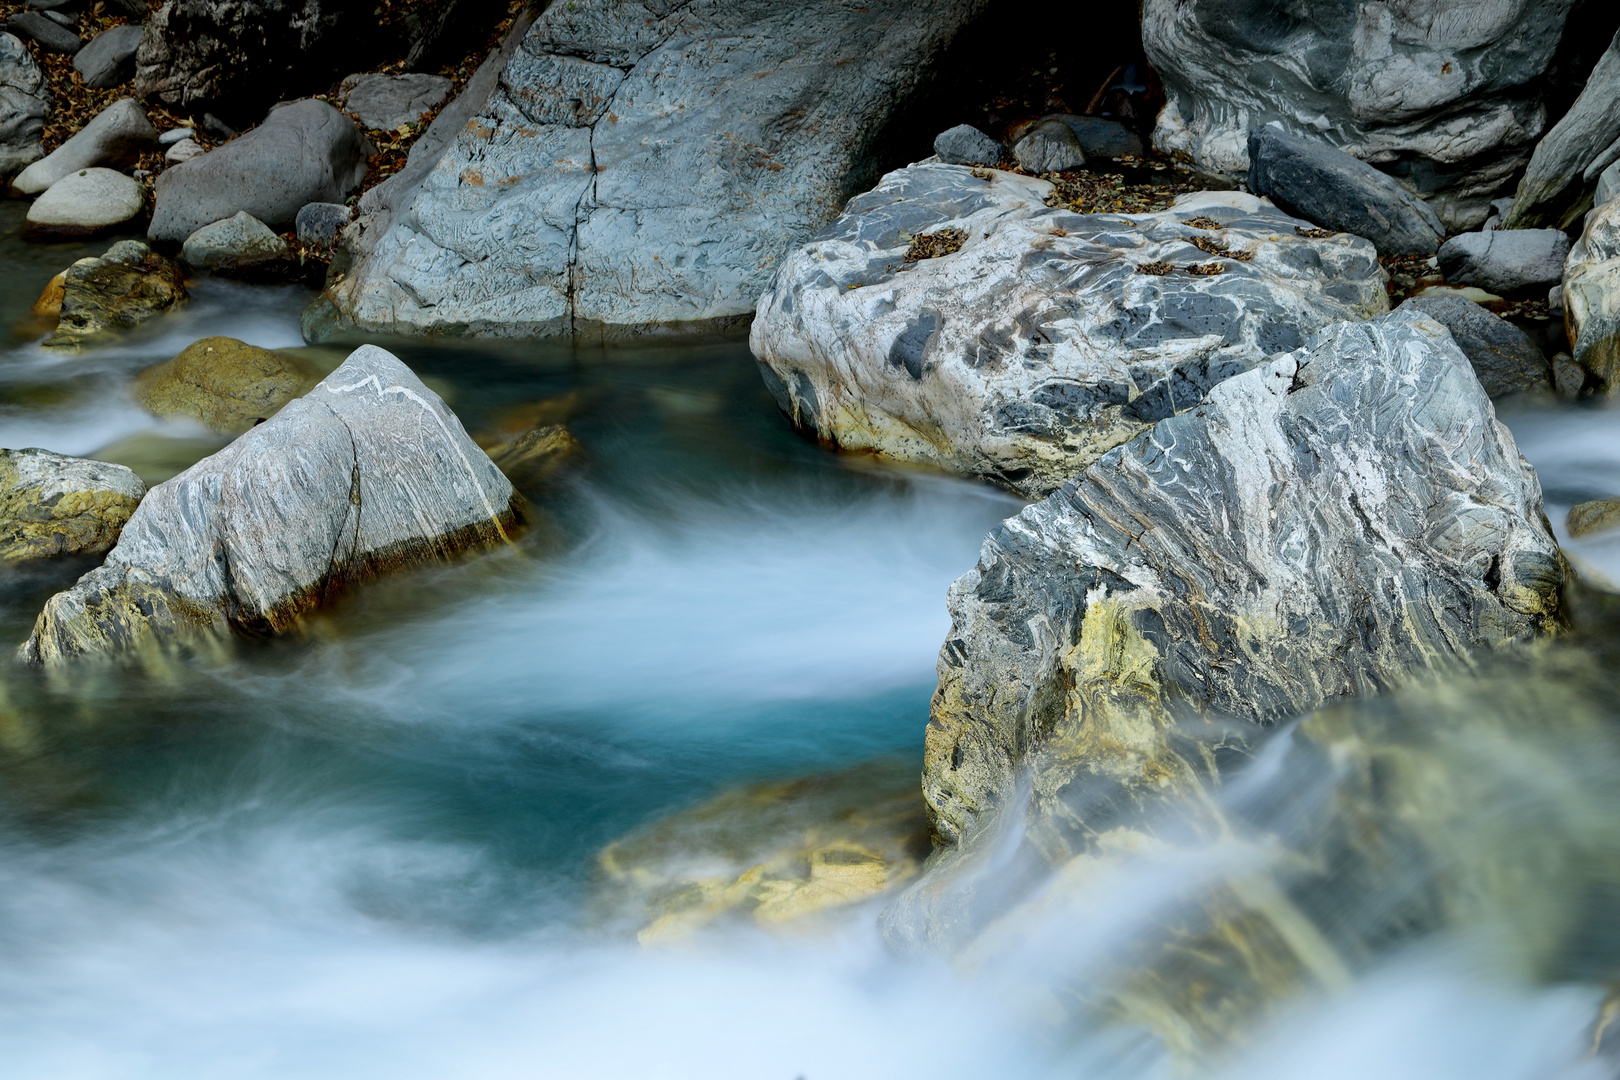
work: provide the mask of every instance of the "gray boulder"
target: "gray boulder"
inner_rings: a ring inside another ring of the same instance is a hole
[[[1438,250],[1438,264],[1449,283],[1475,286],[1503,296],[1532,291],[1544,292],[1562,279],[1564,264],[1570,252],[1570,241],[1563,232],[1553,229],[1500,229],[1487,232],[1462,234],[1447,241]]]
[[[349,270],[305,312],[305,335],[314,341],[370,329],[517,336],[595,331],[617,333],[670,324],[693,329],[732,325],[748,316],[778,259],[834,217],[846,197],[871,185],[874,159],[891,121],[912,101],[959,30],[986,6],[985,0],[946,0],[924,9],[903,0],[809,7],[784,0],[645,6],[584,0],[545,8],[499,73],[499,84],[416,187],[389,192],[390,214],[345,231]]]
[[[1249,190],[1271,198],[1278,205],[1324,227],[1361,236],[1373,242],[1381,255],[1431,254],[1446,231],[1434,212],[1421,200],[1385,174],[1318,139],[1297,137],[1274,126],[1259,127],[1249,135]]]
[[[1202,171],[1242,178],[1249,170],[1247,138],[1252,129],[1277,121],[1296,135],[1319,139],[1408,180],[1452,231],[1479,227],[1492,197],[1524,167],[1547,119],[1543,97],[1574,0],[1429,0],[1397,5],[1377,0],[1287,4],[1270,0],[1144,0],[1141,31],[1147,56],[1164,83],[1168,102],[1158,115],[1153,141],[1161,151],[1187,153]]]
[[[298,211],[295,223],[297,237],[301,242],[321,246],[328,246],[334,243],[351,216],[350,208],[342,203],[309,203]]]
[[[149,237],[156,241],[181,242],[205,225],[245,211],[279,232],[293,227],[299,208],[311,202],[340,202],[366,175],[367,143],[352,121],[324,102],[308,99],[275,108],[259,127],[207,153],[166,170],[155,182],[156,201]]]
[[[92,168],[72,174],[56,182],[33,202],[26,215],[26,230],[31,237],[39,239],[95,236],[134,220],[146,209],[145,191],[137,181],[121,173],[106,168]]]
[[[92,89],[105,89],[120,85],[133,77],[136,53],[142,39],[142,26],[125,24],[107,29],[95,37],[74,56],[73,65],[83,78],[85,85]]]
[[[1445,326],[1468,359],[1487,394],[1493,399],[1523,392],[1551,392],[1553,388],[1552,368],[1545,354],[1524,331],[1463,297],[1434,295],[1407,299],[1400,308],[1419,312]]]
[[[34,42],[47,51],[72,55],[82,47],[83,42],[74,31],[40,12],[26,11],[9,17],[5,23],[5,28],[9,33]]]
[[[368,128],[394,130],[405,124],[418,122],[423,115],[437,109],[447,98],[452,86],[451,79],[424,73],[393,75],[374,73],[356,77],[344,100],[344,109],[359,118]]]
[[[43,124],[52,99],[44,73],[24,43],[12,34],[0,33],[0,178],[7,178],[43,156]]]
[[[193,267],[213,268],[222,264],[246,260],[273,259],[287,255],[289,250],[285,241],[256,218],[245,212],[240,212],[232,217],[205,226],[187,238],[182,247],[182,259]]]
[[[960,165],[996,166],[1000,163],[1003,153],[1002,144],[971,125],[961,124],[942,132],[935,140],[933,146],[934,152],[943,163]]]
[[[1620,197],[1620,159],[1606,167],[1599,175],[1596,185],[1594,202],[1594,206],[1601,206]]]
[[[1022,168],[1035,175],[1076,170],[1085,167],[1086,158],[1078,140],[1069,126],[1061,121],[1048,119],[1036,123],[1013,145],[1012,154]]]
[[[1299,235],[1305,224],[1241,192],[1189,204],[1198,208],[1137,215],[1083,215],[1044,205],[1053,185],[1016,174],[995,171],[987,181],[964,167],[928,163],[890,173],[875,190],[851,200],[841,218],[783,261],[759,304],[750,342],[768,385],[792,423],[824,444],[992,480],[1026,496],[1046,495],[1109,450],[1169,415],[1195,406],[1211,386],[1279,352],[1298,347],[1309,332],[1341,320],[1362,319],[1387,311],[1385,277],[1370,243],[1347,234],[1315,239]]]
[[[158,133],[139,104],[130,98],[122,98],[108,105],[75,134],[49,155],[26,168],[12,182],[13,189],[24,194],[34,194],[45,190],[65,176],[97,166],[122,167],[133,163],[142,151],[157,145]]]
[[[30,663],[57,663],[80,657],[118,655],[232,630],[258,635],[286,630],[302,616],[378,573],[508,541],[519,520],[519,502],[510,483],[465,432],[455,415],[397,359],[377,347],[364,346],[311,391],[223,449],[149,492],[103,565],[48,601],[19,657]]]
[[[0,564],[16,560],[64,555],[99,555],[111,548],[145,492],[145,486],[133,472],[123,466],[58,455],[40,448],[16,450],[0,449]]]
[[[1016,775],[1028,768],[1035,815],[1059,809],[1059,792],[1083,776],[1091,791],[1145,801],[1190,793],[1221,742],[1241,742],[1244,724],[1284,721],[1327,701],[1380,691],[1492,648],[1531,638],[1555,625],[1561,574],[1558,547],[1544,524],[1540,486],[1445,328],[1412,310],[1322,329],[1305,346],[1216,386],[1198,409],[1170,418],[1110,453],[1064,488],[1008,520],[985,540],[978,565],[949,590],[953,627],[943,649],[926,738],[924,789],[938,838],[953,844],[1013,796]],[[1076,832],[1106,827],[1064,808]]]
[[[1057,113],[1045,118],[1059,121],[1069,127],[1086,155],[1093,157],[1141,156],[1145,150],[1141,138],[1119,121],[1106,118],[1063,113]]]
[[[1504,223],[1509,230],[1572,224],[1571,212],[1583,208],[1581,196],[1595,184],[1601,171],[1620,156],[1620,110],[1614,107],[1620,95],[1620,33],[1618,33],[1589,76],[1585,88],[1565,116],[1540,141],[1515,193],[1513,210]]]
[[[1606,393],[1620,392],[1620,200],[1612,200],[1589,213],[1581,238],[1572,246],[1566,265],[1563,292],[1566,325],[1572,344],[1572,360],[1590,376],[1586,381]]]

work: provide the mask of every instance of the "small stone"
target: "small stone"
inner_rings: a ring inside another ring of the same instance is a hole
[[[195,138],[195,129],[183,127],[168,130],[160,134],[158,140],[159,144],[163,146],[170,146],[181,141]]]
[[[75,28],[77,20],[74,16],[69,15],[57,10],[48,10],[43,13],[48,18],[59,25],[71,30]]]
[[[40,448],[13,450],[0,448],[0,562],[65,555],[101,555],[113,547],[122,529],[146,492],[145,484],[130,470],[120,465],[59,455]]]
[[[1472,285],[1503,296],[1549,288],[1560,281],[1570,249],[1570,240],[1562,231],[1554,229],[1499,229],[1489,232],[1463,234],[1445,242],[1438,251],[1439,266],[1449,282],[1462,285]]]
[[[1069,126],[1058,120],[1044,120],[1034,125],[1013,147],[1013,155],[1021,167],[1035,175],[1076,170],[1085,167],[1086,158],[1078,140]]]
[[[1579,398],[1584,389],[1588,373],[1566,353],[1559,353],[1553,357],[1551,364],[1554,376],[1554,387],[1560,398],[1566,401],[1574,401]]]
[[[211,269],[227,262],[278,258],[287,254],[288,249],[284,240],[256,218],[244,211],[229,218],[203,227],[189,236],[182,247],[182,258],[191,266]]]
[[[35,200],[26,216],[26,231],[31,238],[92,236],[133,220],[145,210],[144,190],[134,179],[109,169],[92,167],[59,180]]]
[[[1549,291],[1547,301],[1550,312],[1561,313],[1564,309],[1564,299],[1563,286],[1560,284],[1552,287]]]
[[[971,125],[961,124],[947,130],[936,137],[933,145],[934,153],[946,164],[995,166],[999,164],[1004,152],[1001,144]]]
[[[451,80],[440,76],[422,73],[411,73],[402,75],[370,74],[359,76],[345,98],[344,109],[358,117],[367,127],[389,131],[395,130],[405,124],[418,122],[424,115],[438,108],[448,98],[452,85]]]
[[[318,202],[305,205],[298,212],[295,223],[296,234],[300,242],[320,246],[329,246],[335,243],[339,234],[351,218],[350,208],[344,204]]]
[[[80,74],[86,86],[92,89],[107,89],[129,81],[134,75],[136,53],[142,38],[142,26],[126,24],[110,28],[97,35],[74,56],[73,66]]]
[[[201,156],[207,152],[195,139],[187,138],[173,143],[165,153],[164,158],[166,164],[171,165],[179,164]]]
[[[102,257],[81,259],[65,271],[60,319],[55,334],[43,344],[46,348],[77,349],[96,338],[131,328],[186,301],[186,290],[177,264],[153,252],[140,240],[128,240],[113,244]]]
[[[234,139],[238,134],[237,130],[224,122],[212,113],[205,113],[199,125],[204,132],[221,140],[227,140]]]
[[[320,374],[301,359],[253,346],[233,338],[218,336],[197,340],[173,359],[139,373],[135,383],[136,400],[144,409],[160,418],[195,418],[216,433],[236,435],[275,415],[287,402],[308,392],[320,379]]]
[[[53,20],[43,13],[31,11],[14,15],[7,19],[5,25],[7,31],[22,38],[34,41],[42,48],[48,51],[71,55],[79,51],[83,43],[76,33]]]
[[[120,167],[134,164],[141,152],[156,144],[157,132],[144,111],[132,98],[123,98],[107,106],[79,131],[49,155],[26,168],[11,184],[21,194],[35,194],[45,190],[67,175],[96,166]]]
[[[1572,538],[1581,538],[1620,527],[1620,498],[1608,498],[1581,503],[1571,508],[1566,519],[1566,525]]]

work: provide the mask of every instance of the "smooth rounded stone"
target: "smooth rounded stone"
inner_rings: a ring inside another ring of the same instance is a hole
[[[135,381],[135,399],[147,411],[160,418],[187,418],[199,420],[215,433],[238,435],[275,415],[289,401],[306,393],[320,381],[320,375],[310,364],[296,357],[253,346],[229,337],[215,336],[196,340],[173,359],[140,372]]]
[[[984,0],[941,0],[924,8],[907,0],[810,5],[772,2],[680,5],[552,4],[539,14],[474,112],[445,127],[447,146],[428,171],[415,171],[372,202],[379,215],[348,229],[331,287],[304,311],[305,339],[318,342],[376,331],[504,336],[630,334],[656,327],[693,332],[739,325],[749,316],[779,259],[838,215],[850,181],[872,167],[873,153],[929,83],[945,50],[985,7]]]
[[[1382,255],[1430,254],[1436,250],[1446,230],[1431,208],[1389,176],[1319,139],[1300,137],[1268,125],[1250,133],[1248,186],[1254,193],[1271,198],[1277,205],[1326,228],[1358,235],[1372,241]]]
[[[1064,113],[1056,113],[1042,119],[1056,120],[1069,127],[1087,157],[1107,157],[1140,156],[1146,151],[1141,138],[1119,121],[1106,118]]]
[[[1201,171],[1242,180],[1250,169],[1248,138],[1251,130],[1277,121],[1294,135],[1316,138],[1409,179],[1451,232],[1477,228],[1485,218],[1490,200],[1524,168],[1546,123],[1545,96],[1573,0],[1427,0],[1409,5],[1363,0],[1289,6],[1236,0],[1144,0],[1141,34],[1147,57],[1165,85],[1166,103],[1158,115],[1152,143],[1164,153],[1185,153]]]
[[[196,132],[194,128],[180,127],[161,132],[158,139],[159,145],[169,147],[181,141],[195,139]]]
[[[1449,332],[1414,309],[1319,330],[1305,345],[1213,387],[1201,407],[1162,421],[989,534],[977,565],[949,590],[952,628],[942,649],[925,750],[924,789],[936,835],[949,846],[976,829],[994,806],[1021,806],[1013,791],[1026,769],[1033,814],[1055,808],[1053,795],[1082,776],[1129,801],[1188,795],[1216,747],[1242,741],[1241,725],[1277,723],[1333,700],[1374,693],[1555,628],[1562,575],[1558,547],[1544,524],[1541,489]]]
[[[54,22],[61,26],[71,29],[76,28],[77,18],[57,10],[47,10],[43,13]]]
[[[936,137],[933,144],[934,154],[946,164],[992,166],[998,166],[1004,153],[1002,144],[971,125],[961,124],[946,130]]]
[[[339,202],[365,178],[367,144],[353,122],[323,101],[308,99],[275,108],[259,127],[207,153],[166,170],[155,182],[156,203],[148,236],[155,241],[182,242],[201,227],[245,211],[278,232],[292,229],[299,208],[311,202]]]
[[[5,28],[9,33],[34,42],[47,51],[71,55],[79,51],[83,43],[76,33],[43,13],[29,11],[10,16],[5,23]]]
[[[0,562],[63,555],[98,555],[110,550],[147,488],[133,472],[123,466],[59,455],[40,448],[13,450],[0,448]]]
[[[73,66],[80,74],[86,86],[92,89],[109,89],[128,81],[134,76],[136,52],[142,39],[142,27],[137,24],[127,24],[109,28],[96,36],[74,56]]]
[[[1563,231],[1551,229],[1498,229],[1489,232],[1469,233],[1452,238],[1440,246],[1437,257],[1440,269],[1449,282],[1478,287],[1503,296],[1547,289],[1561,281],[1571,245]]]
[[[417,123],[422,116],[435,110],[448,98],[452,85],[448,78],[419,72],[396,75],[375,73],[358,76],[344,99],[344,109],[359,118],[368,128],[394,130],[404,125]]]
[[[284,240],[256,218],[244,211],[206,226],[187,237],[182,248],[181,257],[193,267],[212,268],[226,262],[281,257],[289,250]]]
[[[183,277],[176,263],[153,252],[141,241],[125,240],[112,245],[102,257],[81,259],[65,271],[60,317],[55,334],[43,343],[46,348],[76,350],[101,337],[129,329],[184,302],[187,298]]]
[[[63,271],[54,276],[47,284],[31,308],[31,314],[36,318],[49,321],[53,327],[60,317],[65,293],[65,284],[67,272]]]
[[[1370,243],[1352,236],[1306,237],[1306,224],[1244,195],[1255,209],[1217,206],[1134,215],[1082,215],[1043,204],[1054,187],[1044,181],[999,171],[988,182],[964,167],[925,163],[888,174],[875,190],[852,199],[840,219],[784,261],[759,304],[750,343],[766,381],[790,421],[823,444],[983,477],[1032,498],[1050,492],[1105,452],[1172,413],[1195,406],[1211,386],[1278,352],[1297,347],[1311,331],[1341,320],[1366,318],[1388,310],[1385,277]],[[907,262],[914,237],[954,230],[963,245],[953,254]]]
[[[1037,175],[1081,169],[1086,165],[1085,154],[1073,132],[1068,125],[1058,120],[1047,119],[1036,123],[1013,146],[1012,153],[1019,165],[1027,171]]]
[[[0,32],[0,178],[9,177],[43,156],[43,126],[52,98],[44,73],[26,45],[17,36]]]
[[[1563,283],[1566,326],[1572,343],[1573,361],[1589,374],[1592,385],[1608,394],[1620,389],[1620,200],[1612,200],[1588,214],[1583,234],[1570,250]]]
[[[342,230],[352,218],[349,206],[339,203],[314,202],[306,205],[299,210],[295,220],[296,235],[301,242],[321,246],[328,246],[334,244]]]
[[[1553,373],[1547,357],[1523,330],[1488,311],[1476,303],[1461,297],[1436,295],[1409,298],[1400,307],[1420,312],[1445,326],[1468,359],[1487,394],[1493,399],[1523,392],[1551,392]]]
[[[1582,538],[1620,528],[1620,498],[1608,498],[1581,503],[1571,508],[1567,514],[1566,525],[1572,537]]]
[[[49,155],[29,166],[13,180],[12,187],[25,195],[44,191],[68,175],[97,166],[121,167],[133,164],[143,151],[157,144],[158,133],[139,104],[131,98],[123,98],[110,104],[93,118],[79,131]]]
[[[19,657],[29,663],[58,663],[81,657],[127,654],[234,630],[255,635],[287,631],[305,613],[331,602],[349,588],[385,572],[507,542],[520,521],[520,500],[509,482],[468,436],[453,412],[399,360],[376,346],[363,346],[311,391],[214,454],[148,493],[104,565],[48,601]]]
[[[1595,183],[1603,169],[1620,155],[1620,111],[1614,107],[1620,96],[1620,31],[1589,74],[1584,89],[1567,112],[1540,141],[1514,195],[1514,209],[1505,222],[1506,229],[1522,229],[1543,226],[1567,227],[1573,220],[1571,213],[1582,208],[1581,196]]]
[[[164,160],[167,165],[173,166],[201,156],[207,152],[195,139],[187,138],[172,143],[165,152]]]
[[[111,169],[90,168],[60,179],[35,200],[26,214],[26,231],[31,238],[92,236],[132,221],[145,210],[145,191],[137,181]]]

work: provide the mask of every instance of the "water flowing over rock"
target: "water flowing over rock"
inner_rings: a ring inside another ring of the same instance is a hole
[[[140,479],[124,466],[64,456],[36,448],[16,450],[0,449],[0,562],[70,554],[97,555],[110,549],[147,489]]]
[[[1287,719],[1331,700],[1382,690],[1485,649],[1534,637],[1555,620],[1562,562],[1544,523],[1540,486],[1445,327],[1409,309],[1368,322],[1327,327],[1299,349],[1217,385],[1196,409],[1163,421],[990,534],[978,564],[950,589],[953,627],[942,651],[926,746],[924,789],[937,835],[950,844],[1013,795],[1017,773],[1030,766],[1037,811],[1077,779],[1129,801],[1187,792],[1236,729]]]
[[[505,541],[519,520],[518,504],[511,484],[467,435],[454,414],[397,359],[375,346],[364,346],[310,392],[212,456],[150,491],[103,566],[48,602],[20,656],[31,663],[145,651],[167,642],[234,630],[254,634],[285,631],[304,613],[331,601],[353,584],[391,569]]]
[[[187,297],[183,277],[177,265],[139,241],[129,240],[114,243],[102,257],[78,260],[65,273],[59,320],[55,334],[44,343],[46,348],[76,349],[118,331],[127,330],[186,301]]]
[[[934,74],[935,60],[985,0],[946,0],[923,8],[896,0],[808,7],[785,0],[706,1],[675,6],[580,0],[547,7],[512,55],[486,104],[388,220],[350,227],[365,242],[352,256],[358,264],[305,314],[306,338],[322,341],[357,329],[523,336],[678,324],[703,328],[732,323],[748,315],[779,257],[834,217],[844,198],[871,185],[871,161],[889,123]]]
[[[1275,120],[1296,135],[1320,138],[1403,179],[1428,201],[1450,230],[1473,228],[1485,220],[1491,198],[1524,166],[1545,124],[1544,81],[1575,0],[1431,0],[1399,5],[1369,0],[1327,4],[1293,4],[1275,0],[1145,0],[1142,29],[1146,53],[1164,82],[1168,100],[1158,119],[1153,143],[1166,152],[1185,152],[1205,171],[1240,177],[1248,172],[1248,133]]]
[[[43,124],[53,98],[43,72],[23,42],[11,34],[0,33],[0,179],[9,177],[43,156]]]
[[[1586,206],[1580,196],[1595,185],[1602,170],[1620,157],[1620,112],[1613,107],[1620,92],[1620,31],[1606,50],[1571,109],[1539,143],[1515,193],[1513,207],[1504,222],[1505,228],[1514,229],[1564,225]]]
[[[1085,216],[1044,204],[1052,185],[1014,174],[928,163],[890,173],[875,190],[853,199],[840,219],[784,261],[759,306],[750,341],[767,383],[794,424],[829,445],[988,478],[1029,496],[1045,495],[1105,452],[1167,416],[1195,405],[1212,385],[1276,353],[1299,347],[1308,333],[1333,322],[1366,318],[1387,310],[1385,279],[1370,242],[1347,235],[1305,236],[1315,230],[1248,195],[1231,193],[1155,214]],[[961,249],[935,257],[907,260],[918,238],[954,238]]]

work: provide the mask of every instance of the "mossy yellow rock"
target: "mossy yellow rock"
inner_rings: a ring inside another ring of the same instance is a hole
[[[320,380],[320,374],[304,360],[254,346],[232,338],[217,336],[197,340],[173,359],[142,372],[136,379],[137,401],[152,414],[165,418],[194,418],[220,434],[239,434],[276,414],[287,402],[308,392]]]
[[[0,561],[74,554],[102,554],[111,548],[145,493],[145,484],[130,470],[120,465],[63,456],[37,449],[0,450]]]

